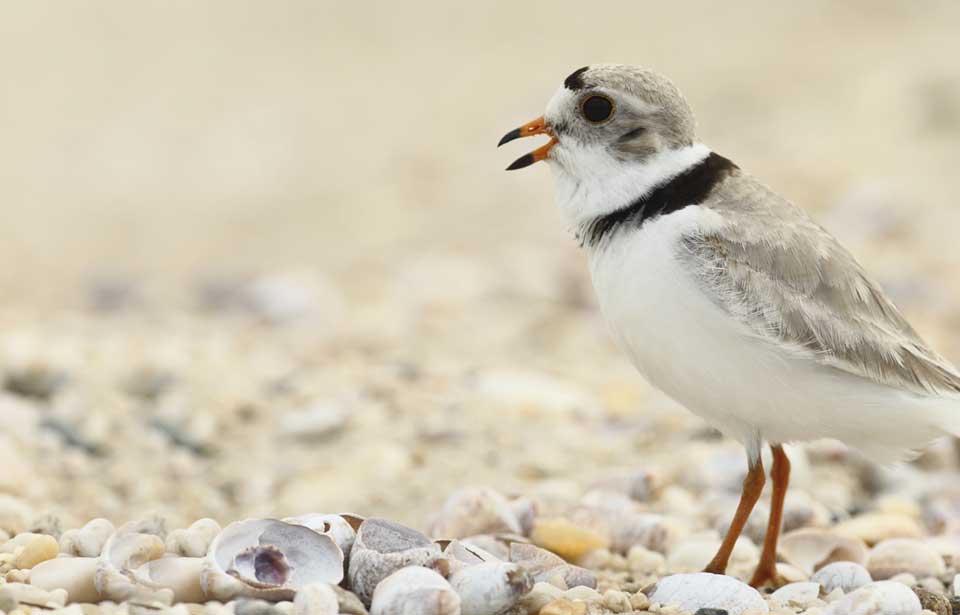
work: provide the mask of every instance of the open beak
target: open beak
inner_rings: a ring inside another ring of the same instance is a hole
[[[520,169],[547,158],[550,150],[557,143],[557,139],[547,126],[544,117],[540,117],[507,133],[498,143],[498,147],[515,139],[543,134],[551,135],[550,141],[544,145],[525,155],[519,158],[510,165],[506,170],[513,170]]]

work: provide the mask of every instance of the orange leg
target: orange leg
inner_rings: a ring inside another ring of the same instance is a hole
[[[791,465],[788,458],[780,445],[775,445],[770,447],[774,457],[770,475],[773,483],[773,488],[769,519],[760,560],[757,568],[750,582],[753,587],[760,587],[769,582],[775,585],[781,584],[776,569],[777,541],[781,529],[784,501],[788,485]]]
[[[765,481],[764,469],[761,461],[758,457],[755,465],[751,465],[744,480],[741,497],[734,517],[718,551],[704,571],[709,573],[724,574],[730,557],[736,542],[740,535],[753,509],[761,494]]]

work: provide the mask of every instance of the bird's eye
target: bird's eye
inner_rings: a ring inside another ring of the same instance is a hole
[[[592,123],[600,123],[605,121],[612,116],[614,109],[614,105],[611,99],[605,96],[596,94],[588,97],[581,102],[581,112],[585,119]]]

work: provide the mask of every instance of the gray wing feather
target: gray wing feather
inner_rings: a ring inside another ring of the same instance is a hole
[[[685,237],[680,254],[712,300],[762,338],[809,352],[820,363],[882,384],[924,394],[960,393],[960,374],[921,339],[879,287],[845,249],[827,231],[812,221],[804,212],[749,176],[739,173],[721,184],[703,205],[719,213],[724,222],[717,229]]]

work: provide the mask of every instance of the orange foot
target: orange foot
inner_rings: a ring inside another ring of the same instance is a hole
[[[759,565],[749,583],[753,587],[758,589],[765,586],[769,585],[776,589],[788,583],[777,573],[775,563],[771,565]]]

